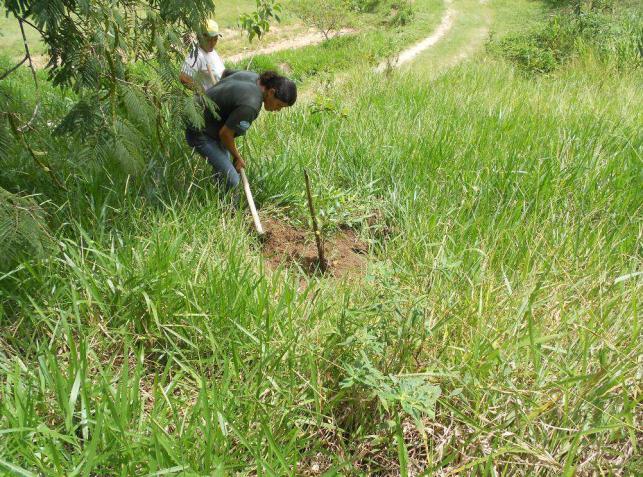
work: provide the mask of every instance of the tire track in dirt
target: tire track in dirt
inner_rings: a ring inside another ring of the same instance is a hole
[[[457,14],[456,10],[452,8],[452,0],[446,0],[447,8],[442,18],[441,22],[436,29],[431,35],[412,46],[402,51],[394,61],[386,60],[380,63],[376,68],[376,72],[382,72],[388,69],[398,68],[402,65],[415,59],[419,54],[438,43],[449,31],[453,26],[455,17]]]
[[[468,7],[462,5],[454,6],[454,0],[445,0],[447,7],[440,24],[430,36],[401,52],[393,62],[389,59],[380,63],[375,70],[380,73],[400,67],[417,59],[418,56],[435,46],[449,34],[456,35],[460,28],[467,28],[469,32],[466,44],[456,53],[443,58],[443,62],[437,70],[443,70],[454,66],[463,61],[474,53],[484,41],[489,32],[489,25],[490,21],[488,9],[488,0],[478,0],[478,4],[482,7],[480,13],[483,23],[479,28],[469,29],[463,25],[458,26],[458,23],[462,23],[461,19],[471,12],[460,11]]]

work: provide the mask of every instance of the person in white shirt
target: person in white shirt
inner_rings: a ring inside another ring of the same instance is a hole
[[[202,32],[197,35],[198,43],[184,61],[179,78],[182,84],[191,90],[204,92],[217,83],[222,77],[225,67],[223,62],[217,53],[214,49],[221,35],[217,22],[211,19],[206,22]]]

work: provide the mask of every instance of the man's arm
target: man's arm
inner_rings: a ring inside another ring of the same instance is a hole
[[[240,172],[242,168],[245,168],[245,163],[242,158],[236,146],[235,141],[235,132],[227,126],[223,125],[219,131],[219,135],[221,142],[231,154],[233,157],[233,164],[236,170]]]
[[[189,75],[184,72],[180,72],[179,79],[182,84],[186,87],[191,90],[194,90],[195,86],[195,84],[193,78]]]
[[[212,69],[210,65],[208,63],[207,68],[207,70],[210,77],[211,81],[213,85],[217,84],[218,81],[214,74]]]

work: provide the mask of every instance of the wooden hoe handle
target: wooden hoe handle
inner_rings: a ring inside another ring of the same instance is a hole
[[[242,168],[240,171],[240,175],[243,186],[245,193],[249,206],[253,219],[255,227],[259,235],[263,235],[264,231],[258,215],[254,201],[244,169]]]

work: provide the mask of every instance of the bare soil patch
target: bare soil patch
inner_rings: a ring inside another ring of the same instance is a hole
[[[313,233],[309,230],[294,227],[283,221],[273,218],[269,218],[264,221],[266,235],[263,245],[263,252],[269,268],[274,269],[281,265],[294,265],[299,267],[308,275],[322,275]],[[352,229],[340,231],[332,237],[325,237],[324,246],[325,253],[328,264],[328,269],[324,275],[330,275],[336,277],[347,277],[356,276],[362,273],[366,267],[368,248],[367,244],[359,239]]]

